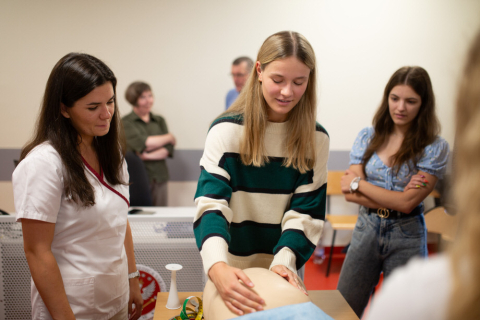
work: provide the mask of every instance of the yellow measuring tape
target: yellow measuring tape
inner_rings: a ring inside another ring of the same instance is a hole
[[[198,297],[194,296],[190,296],[184,301],[182,309],[179,316],[176,316],[169,319],[170,320],[191,320],[189,319],[202,320],[203,318],[203,300]],[[195,306],[190,300],[192,299],[196,299],[199,305],[195,307]],[[194,306],[196,310],[193,309],[189,307],[187,307],[188,302],[190,302],[190,304]],[[189,312],[186,311],[188,310]]]

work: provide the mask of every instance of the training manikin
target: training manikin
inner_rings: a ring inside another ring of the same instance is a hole
[[[310,302],[309,297],[304,293],[277,274],[265,268],[251,268],[243,270],[254,284],[254,288],[250,289],[254,291],[265,300],[264,310],[267,310],[288,305]],[[213,282],[209,279],[203,292],[204,312],[205,320],[221,320],[234,318],[239,316],[230,311],[224,303]]]

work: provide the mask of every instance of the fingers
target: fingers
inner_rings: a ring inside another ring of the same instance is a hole
[[[250,290],[254,285],[248,277],[240,269],[236,269],[236,274],[239,278],[244,284],[248,285],[248,288],[243,285],[239,282],[233,287],[233,290],[228,297],[232,298],[231,304],[247,313],[257,311],[263,310],[263,306],[265,302],[260,296],[251,290]]]
[[[235,273],[240,280],[249,287],[254,287],[254,285],[253,283],[248,277],[242,270],[238,269]]]
[[[250,279],[245,274],[242,270],[228,266],[224,263],[218,263],[210,268],[209,273],[210,278],[214,283],[223,300],[230,311],[238,315],[263,310],[264,300],[254,292],[251,289],[254,285]]]
[[[411,189],[418,189],[424,187],[426,187],[428,183],[428,180],[425,179],[425,176],[421,175],[415,175],[413,176],[412,176],[409,182],[405,188],[404,187],[404,191]]]
[[[272,271],[276,273],[285,278],[286,277],[288,276],[287,271],[289,269],[282,265],[276,265],[272,267],[271,270]]]
[[[129,311],[129,320],[138,320],[136,319],[140,318],[142,311],[142,305],[137,303],[136,302],[135,307],[130,313]]]
[[[264,302],[260,297],[248,289],[241,285],[244,290],[239,290],[239,292],[233,292],[229,297],[227,301],[233,306],[237,309],[241,310],[244,313],[250,313],[263,310],[263,306]],[[257,301],[262,301],[262,303],[256,302]]]
[[[276,273],[283,277],[291,284],[295,287],[296,287],[305,294],[308,295],[308,293],[302,282],[295,273],[294,273],[286,267],[281,265],[277,265],[271,268],[271,270]]]
[[[295,287],[298,287],[298,280],[296,280],[296,276],[292,275],[288,275],[285,279],[291,284]]]
[[[341,179],[340,183],[341,185],[341,189],[343,193],[349,193],[350,191],[350,183],[349,180],[351,179],[346,176],[343,176]]]
[[[132,309],[133,297],[130,297],[128,303],[128,314],[131,315],[132,313]]]
[[[306,295],[308,296],[308,293],[306,289],[303,284],[298,277],[299,276],[294,276],[295,284],[296,282],[296,287]]]
[[[225,304],[229,310],[235,314],[240,315],[240,316],[244,314],[244,312],[240,309],[236,307],[229,301],[225,301]],[[233,298],[230,300],[233,301]]]
[[[137,319],[136,314],[136,312],[132,313],[133,312],[130,312],[128,313],[129,317],[128,319],[131,320],[135,320]],[[132,311],[136,311],[135,309]]]
[[[142,313],[143,305],[143,301],[137,301],[136,306],[135,315],[137,316],[133,319],[135,320],[139,318],[140,318],[140,317]]]

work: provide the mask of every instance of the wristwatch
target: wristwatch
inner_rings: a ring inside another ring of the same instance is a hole
[[[359,187],[359,183],[361,179],[361,177],[357,177],[353,179],[350,184],[350,193],[353,193],[357,191]]]
[[[128,275],[128,279],[130,279],[135,278],[140,276],[140,274],[138,270],[134,272],[129,274]]]

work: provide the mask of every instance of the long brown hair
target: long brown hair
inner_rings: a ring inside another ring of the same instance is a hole
[[[60,107],[62,103],[68,108],[73,107],[74,103],[97,87],[111,81],[115,94],[117,81],[112,71],[100,60],[90,55],[81,53],[69,53],[58,61],[54,67],[48,79],[33,139],[22,149],[20,161],[24,159],[32,149],[47,140],[59,154],[65,167],[64,186],[65,194],[76,202],[81,203],[85,206],[91,206],[95,204],[94,191],[85,174],[83,161],[78,148],[79,135],[69,119],[62,116]],[[105,135],[94,139],[93,144],[101,167],[108,182],[114,185],[127,183],[121,179],[122,166],[125,152],[125,144],[123,130],[118,110],[115,95],[114,99],[115,111],[111,120],[109,132]]]
[[[448,319],[480,319],[480,254],[477,247],[480,242],[480,132],[480,33],[478,33],[469,52],[458,94],[456,116],[456,130],[454,167],[455,177],[454,192],[456,211],[460,220],[458,236],[450,251],[453,274],[453,288],[449,306]]]
[[[390,114],[388,101],[391,90],[398,85],[407,85],[413,89],[421,98],[421,105],[418,114],[412,121],[409,129],[405,136],[402,144],[397,153],[392,156],[392,165],[397,173],[403,163],[409,164],[409,169],[414,170],[409,161],[412,160],[414,167],[422,155],[424,148],[433,142],[440,131],[440,125],[435,112],[435,99],[430,78],[426,70],[417,66],[412,67],[402,67],[394,73],[386,85],[382,101],[373,119],[374,134],[364,154],[363,161],[363,167],[365,171],[365,166],[375,151],[377,151],[385,142],[389,135],[393,132],[394,124]]]
[[[306,90],[302,97],[294,108],[290,111],[288,125],[288,137],[286,143],[286,156],[284,166],[291,166],[303,173],[313,168],[316,160],[315,147],[316,107],[316,64],[314,51],[309,42],[300,33],[289,31],[282,31],[274,34],[267,38],[258,52],[257,59],[260,63],[262,71],[270,63],[279,59],[283,59],[293,56],[306,65],[310,70],[309,78]],[[268,118],[267,114],[268,106],[263,96],[262,85],[258,80],[258,75],[254,67],[252,68],[249,78],[240,95],[230,108],[220,116],[229,115],[243,115],[244,133],[240,144],[241,162],[246,165],[253,165],[259,167],[269,161],[264,144],[264,139]]]

